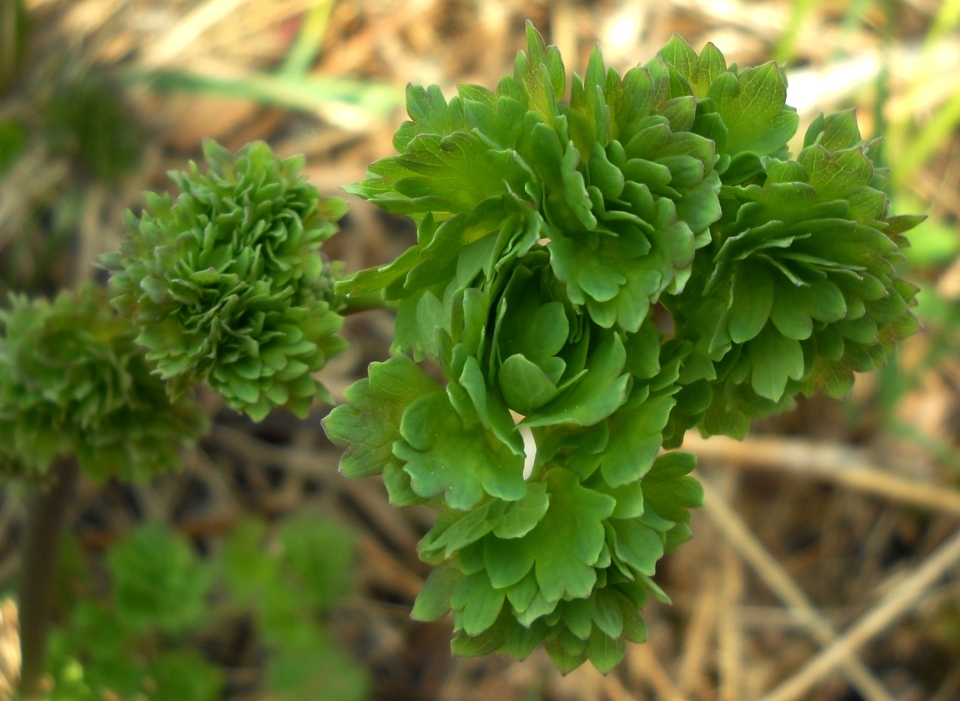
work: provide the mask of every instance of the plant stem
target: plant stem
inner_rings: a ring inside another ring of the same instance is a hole
[[[49,489],[35,489],[29,500],[23,545],[21,550],[23,566],[20,584],[19,613],[22,663],[19,689],[22,701],[31,701],[42,698],[41,682],[46,666],[46,641],[50,619],[60,537],[74,495],[78,474],[77,461],[72,457],[57,460],[51,469],[54,482]]]
[[[2,91],[15,75],[15,67],[17,55],[17,35],[18,13],[17,0],[0,0],[0,91]]]
[[[337,312],[343,317],[358,313],[378,309],[389,309],[388,304],[384,301],[380,292],[375,292],[359,295],[346,297],[344,300],[344,306]]]

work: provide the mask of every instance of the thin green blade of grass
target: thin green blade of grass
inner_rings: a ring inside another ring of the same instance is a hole
[[[333,6],[333,0],[322,0],[319,4],[315,5],[305,16],[295,41],[286,57],[280,72],[286,76],[303,76],[307,74],[320,52],[322,48]]]
[[[309,78],[280,74],[255,74],[234,78],[226,78],[174,71],[161,71],[148,74],[130,74],[131,80],[147,82],[152,89],[163,92],[188,91],[216,94],[289,109],[321,113],[347,128],[362,128],[387,115],[403,102],[403,90],[390,84],[367,82],[342,78]]]
[[[909,181],[936,150],[946,143],[951,133],[960,122],[960,93],[941,106],[930,120],[921,130],[916,137],[903,148],[902,153],[892,174],[894,182],[899,185]]]
[[[926,45],[930,46],[960,25],[960,0],[944,0],[939,10],[932,26],[925,40]]]
[[[774,59],[779,63],[785,63],[791,60],[795,54],[800,31],[806,21],[818,8],[821,0],[794,0],[791,15],[788,26],[781,36],[774,52]]]

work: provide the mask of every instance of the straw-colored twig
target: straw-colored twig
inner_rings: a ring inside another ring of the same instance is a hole
[[[369,581],[389,591],[400,594],[410,601],[414,600],[419,593],[423,585],[424,580],[404,566],[391,554],[372,538],[365,536],[359,539],[359,548],[362,558],[364,571]]]
[[[739,613],[739,602],[743,589],[743,569],[741,561],[731,547],[724,547],[721,554],[722,560],[722,586],[720,596],[720,613],[717,624],[718,664],[720,678],[719,701],[741,701],[743,685],[743,645],[742,622]]]
[[[960,530],[948,540],[894,590],[866,614],[845,633],[817,655],[792,677],[765,695],[760,701],[794,701],[801,698],[813,687],[833,671],[873,637],[885,630],[900,617],[920,603],[926,590],[960,561]]]
[[[741,701],[743,697],[743,641],[742,618],[740,614],[740,599],[743,593],[744,584],[743,575],[743,563],[729,543],[724,543],[721,549],[721,573],[722,579],[719,604],[720,608],[717,625],[717,665],[719,673],[719,682],[718,697],[719,701]],[[726,499],[731,500],[736,494],[738,474],[734,471],[725,471],[720,491]]]
[[[680,694],[649,644],[641,645],[628,645],[627,652],[631,677],[635,683],[643,681],[649,684],[655,693],[659,701],[685,701],[684,696]]]
[[[157,68],[174,60],[186,49],[190,46],[210,27],[237,10],[247,0],[208,0],[193,9],[150,46],[143,56],[142,65],[147,68]]]
[[[826,479],[865,492],[893,500],[960,516],[960,491],[943,485],[935,485],[898,477],[880,470],[868,463],[863,452],[842,445],[781,438],[748,438],[741,442],[718,435],[707,440],[692,432],[686,435],[684,446],[706,460],[719,460],[736,467],[783,470]]]
[[[295,447],[278,447],[268,444],[240,431],[216,424],[211,432],[215,440],[255,462],[281,464],[293,471],[316,479],[334,487],[350,497],[377,527],[378,531],[391,540],[397,547],[406,552],[415,552],[418,538],[411,527],[397,510],[389,506],[386,499],[370,482],[346,478],[337,471],[335,458],[330,461],[319,458],[317,452]]]
[[[760,577],[781,600],[790,607],[790,611],[819,644],[828,646],[836,637],[836,633],[830,623],[815,608],[803,591],[761,543],[710,483],[701,478],[705,493],[705,509],[708,515],[743,559],[752,566]],[[852,655],[837,661],[845,676],[868,701],[894,701],[892,697],[866,667]]]
[[[704,573],[703,581],[696,598],[684,638],[684,651],[680,661],[677,687],[680,694],[685,696],[691,694],[698,686],[715,631],[719,605],[719,595],[720,583],[717,571],[711,568]]]

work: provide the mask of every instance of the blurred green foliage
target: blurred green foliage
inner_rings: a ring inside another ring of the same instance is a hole
[[[352,535],[333,520],[305,512],[291,515],[271,534],[264,522],[251,518],[243,520],[230,532],[219,560],[200,559],[189,542],[159,522],[144,522],[106,553],[110,588],[106,596],[92,596],[93,582],[76,538],[65,538],[61,548],[60,591],[69,608],[68,622],[51,637],[49,670],[55,684],[48,701],[91,701],[114,697],[122,701],[213,701],[220,698],[224,687],[223,672],[196,649],[194,640],[233,614],[253,615],[266,652],[265,687],[275,701],[359,701],[367,696],[367,674],[333,638],[321,616],[351,590],[355,545]]]
[[[318,616],[352,589],[352,567],[355,545],[350,534],[334,522],[313,513],[303,512],[284,519],[274,539],[268,538],[265,523],[249,518],[234,528],[224,548],[223,574],[235,604],[254,612],[258,626],[269,651],[266,674],[269,689],[278,701],[358,701],[365,698],[368,686],[366,674],[333,640]]]
[[[55,683],[49,701],[77,701],[107,698],[109,691],[118,698],[140,701],[212,701],[219,697],[223,684],[222,672],[186,644],[190,637],[209,623],[209,600],[214,580],[212,565],[199,559],[188,542],[157,521],[143,524],[109,551],[106,562],[112,586],[109,597],[79,597],[71,603],[68,623],[51,637],[49,667]],[[67,574],[78,575],[77,556],[67,547]]]
[[[0,176],[2,176],[19,157],[26,146],[27,132],[25,127],[17,121],[0,121]]]
[[[142,351],[133,344],[137,332],[111,309],[102,290],[90,284],[75,291],[64,291],[52,301],[14,296],[0,313],[0,461],[6,474],[29,478],[45,474],[54,458],[76,455],[82,470],[94,479],[121,478],[138,479],[179,466],[179,446],[192,442],[205,430],[206,418],[190,398],[169,402],[162,382],[155,376]]]
[[[57,87],[46,106],[46,136],[52,150],[73,157],[97,179],[109,183],[115,183],[124,175],[136,168],[139,162],[143,138],[139,121],[125,101],[122,87],[103,74],[89,73],[76,81]]]
[[[181,538],[172,537],[168,529],[157,521],[142,526],[121,544],[111,549],[106,557],[112,576],[116,614],[125,629],[144,633],[153,628],[174,635],[196,629],[207,616],[206,599],[211,587],[213,573],[204,564],[199,562],[189,544]]]

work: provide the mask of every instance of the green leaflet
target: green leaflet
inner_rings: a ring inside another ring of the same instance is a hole
[[[523,421],[523,425],[534,427],[562,423],[570,423],[580,425],[593,425],[614,412],[626,400],[626,391],[630,376],[622,373],[626,358],[626,353],[619,335],[613,334],[602,340],[586,364],[583,378],[554,401],[541,407]]]
[[[350,189],[393,212],[410,214],[419,223],[416,252],[379,271],[360,273],[337,287],[342,292],[385,290],[390,297],[403,300],[426,284],[471,283],[462,273],[469,269],[489,280],[497,266],[512,256],[522,256],[542,239],[549,239],[550,261],[574,304],[586,305],[592,318],[603,327],[635,332],[661,293],[680,291],[686,282],[695,248],[708,242],[708,227],[720,217],[714,143],[691,131],[696,104],[690,100],[666,100],[669,77],[642,66],[622,77],[604,67],[599,51],[594,53],[583,81],[575,77],[569,106],[558,102],[567,79],[555,47],[546,47],[531,26],[528,53],[518,56],[514,78],[505,78],[494,92],[466,85],[447,103],[436,87],[408,89],[408,121],[394,140],[400,154],[372,164],[367,179]],[[498,259],[496,264],[471,265],[484,238],[483,250]],[[494,219],[485,215],[498,206],[502,211]],[[401,342],[396,350],[411,352],[412,346]]]
[[[662,443],[662,433],[676,400],[668,394],[649,399],[635,408],[622,410],[613,415],[609,421],[611,437],[601,458],[600,467],[604,480],[613,487],[629,484],[643,476],[653,463]]]
[[[799,121],[796,110],[786,105],[786,78],[774,62],[736,72],[728,69],[722,56],[713,44],[708,44],[699,57],[680,36],[675,35],[659,55],[669,67],[671,80],[671,95],[693,95],[701,102],[694,131],[714,141],[722,158],[718,166],[726,183],[734,180],[759,167],[758,157],[777,154],[785,150],[787,143],[796,132]]]
[[[696,456],[690,453],[675,452],[666,454],[658,458],[649,472],[642,480],[646,508],[653,511],[658,515],[673,522],[684,523],[689,520],[688,509],[699,507],[703,505],[703,490],[694,478],[686,476],[695,468]]]
[[[539,523],[549,506],[549,496],[544,483],[531,483],[526,486],[525,493],[518,501],[507,502],[500,500],[489,501],[464,514],[456,511],[446,513],[420,543],[420,552],[423,557],[442,552],[444,558],[450,558],[453,554],[474,543],[490,532],[501,538],[509,539],[523,537]]]
[[[601,521],[612,514],[615,503],[614,498],[580,487],[574,473],[558,468],[547,473],[547,488],[550,495],[550,506],[540,523],[528,535],[518,539],[486,538],[484,548],[486,568],[494,585],[501,588],[516,583],[534,567],[539,588],[547,601],[556,601],[566,595],[581,598],[589,595],[597,578],[592,566],[597,562],[605,538]]]
[[[715,239],[706,250],[712,262],[703,261],[701,283],[680,296],[676,309],[680,318],[690,320],[688,338],[697,336],[695,356],[706,369],[689,379],[707,379],[713,388],[707,412],[690,416],[705,432],[743,436],[751,418],[790,408],[794,394],[822,389],[838,397],[850,387],[854,372],[868,371],[882,362],[915,323],[910,310],[915,292],[894,274],[899,257],[897,236],[883,233],[893,222],[885,194],[876,187],[876,173],[851,113],[846,112],[815,119],[805,138],[805,146],[796,159],[766,158],[760,182],[730,188],[723,222],[717,225]]]
[[[440,391],[440,387],[406,356],[398,356],[382,363],[371,363],[367,378],[346,389],[347,404],[336,407],[323,421],[324,428],[331,441],[347,450],[340,463],[340,470],[349,477],[360,477],[384,473],[392,502],[399,505],[419,500],[409,487],[409,480],[402,471],[402,463],[393,456],[393,443],[401,438],[400,427],[403,412],[414,400],[431,393]]]
[[[393,444],[394,455],[405,462],[404,470],[411,476],[411,485],[414,492],[425,498],[441,495],[450,507],[463,510],[473,508],[486,494],[510,501],[520,499],[525,491],[522,475],[524,461],[479,425],[467,426],[455,410],[446,394],[434,393],[419,398],[405,409],[400,426],[402,439]]]

